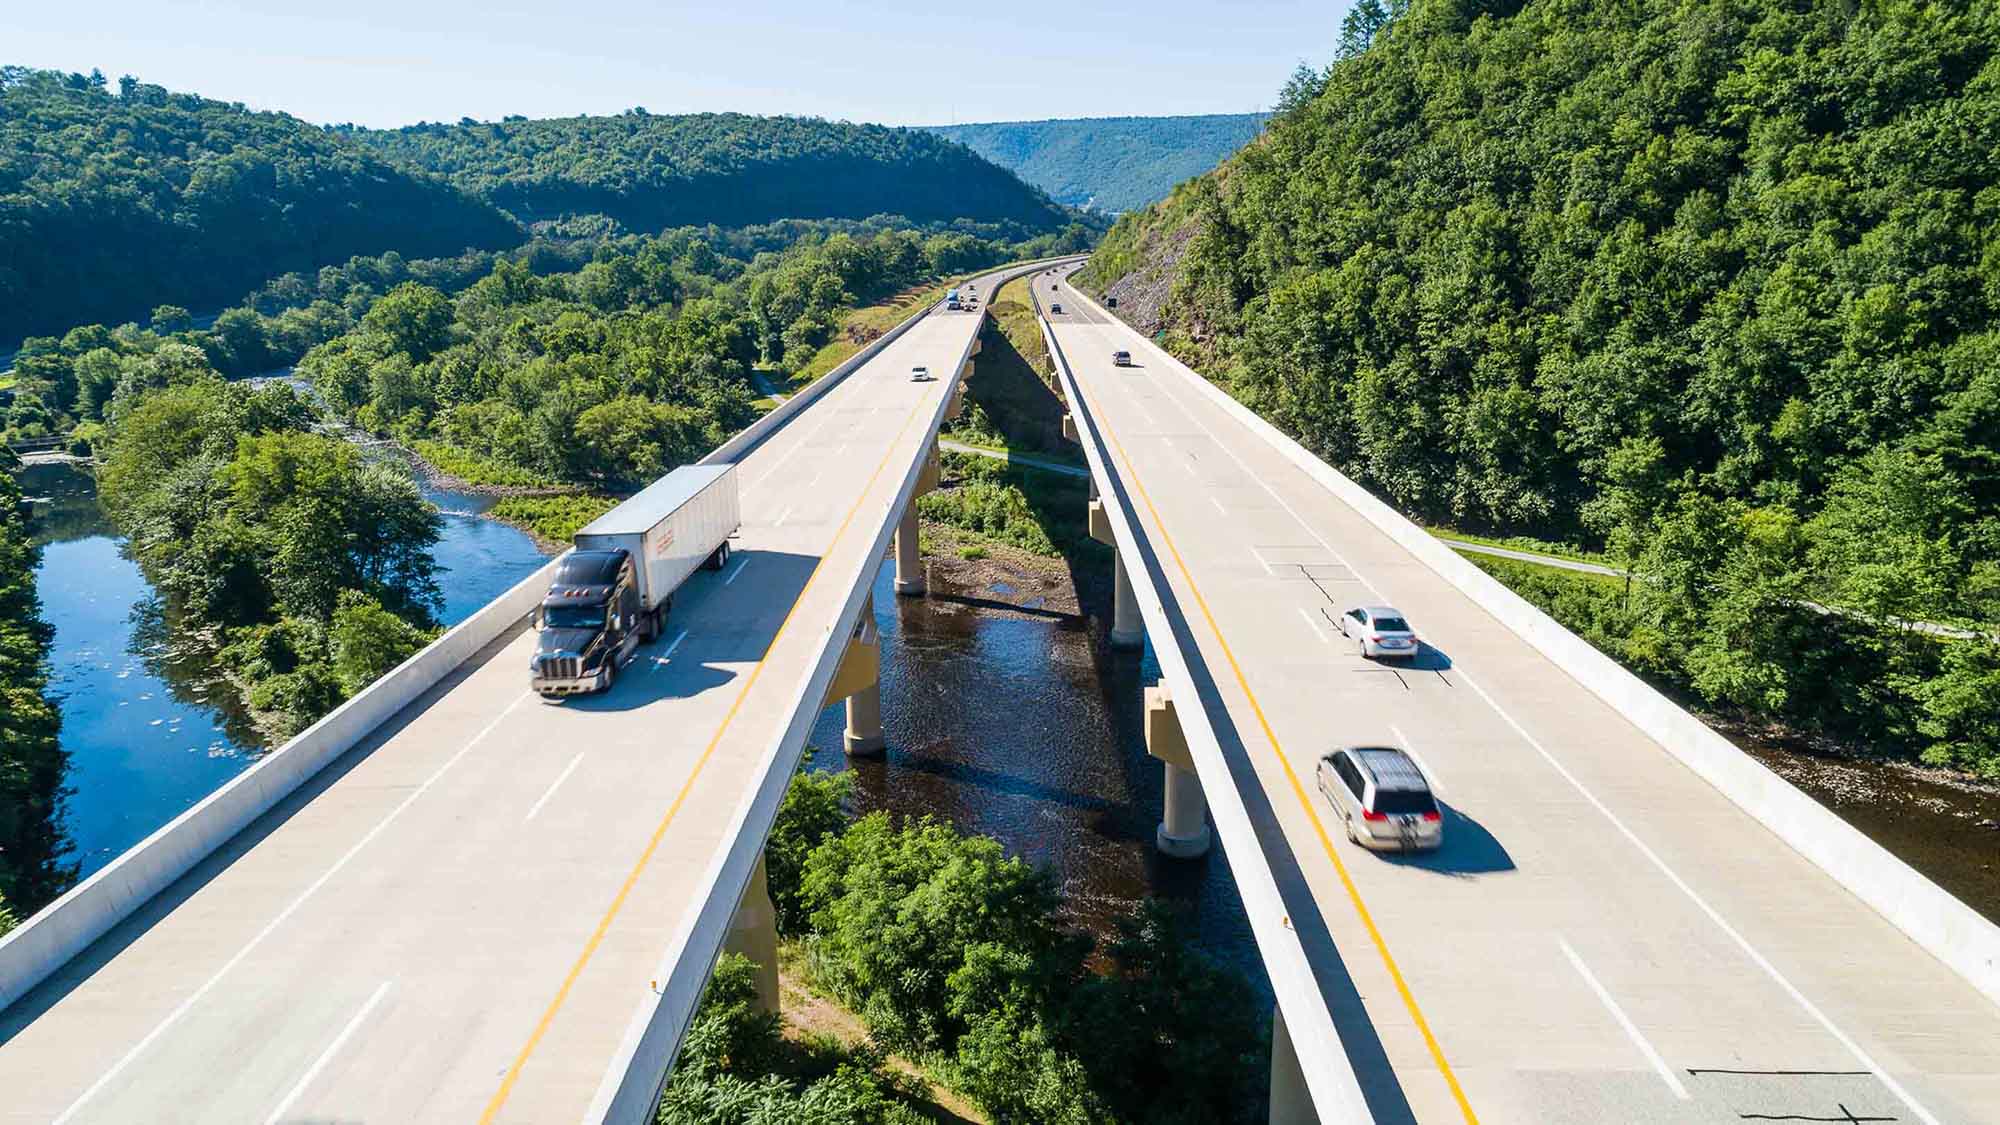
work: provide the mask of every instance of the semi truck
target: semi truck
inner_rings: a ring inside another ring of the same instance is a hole
[[[532,621],[538,635],[531,667],[531,687],[546,700],[606,690],[642,644],[662,635],[676,589],[699,568],[722,570],[730,555],[729,537],[740,527],[740,502],[734,464],[683,466],[578,531]]]

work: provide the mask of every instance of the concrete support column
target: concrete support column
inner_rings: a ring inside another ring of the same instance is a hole
[[[881,722],[880,686],[879,681],[847,697],[846,704],[845,752],[851,756],[873,756],[883,754],[887,745]]]
[[[770,898],[765,863],[760,853],[750,880],[740,901],[725,943],[725,952],[743,955],[758,965],[757,990],[758,1007],[763,1011],[776,1013],[780,1007],[780,988],[777,954],[778,937],[775,924],[775,909]]]
[[[865,603],[855,631],[827,692],[827,704],[845,699],[846,707],[845,751],[852,756],[867,756],[881,754],[886,746],[881,720],[879,639],[874,620],[872,594]]]
[[[1145,734],[1149,755],[1162,760],[1165,773],[1163,819],[1156,832],[1156,846],[1163,854],[1177,858],[1194,858],[1204,855],[1211,845],[1211,832],[1206,823],[1206,801],[1173,702],[1164,684],[1145,688]]]
[[[1281,1010],[1274,1006],[1270,1082],[1270,1125],[1318,1125],[1318,1119],[1303,1072],[1303,1068],[1290,1038]]]
[[[1114,614],[1109,643],[1115,648],[1136,649],[1144,646],[1144,627],[1134,589],[1121,551],[1114,551]]]
[[[919,547],[918,513],[914,499],[905,508],[895,536],[896,573],[894,587],[897,594],[905,596],[921,596],[926,592],[927,584]]]

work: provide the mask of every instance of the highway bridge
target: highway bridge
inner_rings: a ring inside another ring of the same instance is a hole
[[[1994,927],[1864,841],[1730,746],[1706,778],[1681,757],[1684,714],[1551,642],[1545,652],[1498,592],[1451,580],[1450,554],[1068,284],[1065,270],[1034,284],[1105,512],[1117,516],[1122,590],[1154,611],[1146,622],[1177,697],[1149,704],[1207,724],[1191,778],[1170,776],[1165,838],[1201,838],[1203,792],[1245,802],[1253,833],[1223,834],[1233,863],[1254,846],[1277,875],[1318,979],[1375,1120],[1550,1122],[1826,1121],[2000,1122],[2000,1011],[1993,992]],[[1343,744],[1405,747],[1429,777],[1445,812],[1445,846],[1433,855],[1385,859],[1345,842],[1343,821],[1314,786],[1319,756]],[[1426,645],[1408,664],[1364,660],[1333,619],[1355,605],[1387,603],[1405,610]],[[1733,787],[1770,796],[1765,820],[1724,792]],[[1884,915],[1887,910],[1929,941],[1933,953]],[[1280,989],[1281,1022],[1295,1011]]]
[[[507,598],[493,639],[243,828],[143,902],[90,908],[153,854],[174,849],[171,825],[0,944],[0,984],[18,971],[30,941],[61,948],[63,932],[111,910],[137,909],[75,954],[0,1013],[0,1116],[5,1121],[561,1121],[645,1118],[705,977],[725,940],[765,953],[774,936],[756,856],[813,720],[830,700],[849,699],[851,748],[881,747],[869,586],[893,537],[908,589],[919,590],[913,497],[936,478],[936,435],[960,388],[984,315],[936,308],[813,394],[795,395],[777,421],[718,453],[738,462],[744,521],[725,572],[696,575],[678,596],[667,629],[605,694],[548,706],[528,691],[526,610],[548,583],[546,570]],[[266,761],[231,784],[254,789],[279,761]],[[913,383],[915,364],[940,377]],[[976,281],[989,296],[1002,274]]]
[[[1092,472],[1092,532],[1118,549],[1113,644],[1152,643],[1164,675],[1145,700],[1148,743],[1168,774],[1161,850],[1183,857],[1224,846],[1279,1002],[1271,1080],[1273,1122],[2000,1121],[2000,1013],[1993,925],[1776,789],[1685,732],[1679,709],[1627,695],[1516,605],[1451,567],[1451,556],[1039,265],[979,278],[984,299],[1008,272],[1032,272],[1059,380]],[[715,957],[732,947],[764,962],[766,1000],[775,1004],[774,926],[758,853],[815,716],[844,698],[851,754],[882,748],[870,584],[894,542],[899,592],[922,592],[912,504],[936,479],[937,430],[957,403],[982,316],[933,309],[911,320],[708,458],[738,462],[745,516],[731,565],[684,588],[666,633],[605,695],[546,706],[527,690],[525,614],[548,580],[539,574],[0,941],[0,1121],[645,1121]],[[1319,754],[1355,742],[1407,746],[1444,798],[1447,847],[1427,858],[1381,858],[1348,845],[1312,780]],[[1327,616],[1363,600],[1400,604],[1429,644],[1409,668],[1362,661]],[[912,383],[918,363],[944,378]]]

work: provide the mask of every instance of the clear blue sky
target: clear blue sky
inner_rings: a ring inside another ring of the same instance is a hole
[[[24,0],[9,5],[0,63],[121,75],[322,122],[390,126],[425,120],[614,113],[639,104],[656,113],[733,109],[903,125],[1056,117],[1242,112],[1263,108],[1300,58],[1329,59],[1348,1],[1111,0],[917,3],[906,0],[707,0],[332,0]]]

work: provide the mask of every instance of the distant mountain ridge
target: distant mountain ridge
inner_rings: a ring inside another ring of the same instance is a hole
[[[1258,134],[1266,114],[1228,114],[1222,115],[1061,119],[926,127],[928,131],[963,143],[985,158],[1008,169],[1063,204],[1106,212],[1122,212],[1144,207],[1165,198],[1174,185],[1207,172]]]
[[[602,214],[637,232],[687,225],[747,226],[782,219],[857,219],[889,213],[921,223],[961,221],[1003,225],[1018,235],[1058,229],[1071,216],[1003,168],[926,131],[803,118],[710,113],[664,116],[635,111],[615,116],[502,121],[497,123],[422,124],[389,130],[343,130],[362,147],[398,165],[439,175],[531,223]]]

